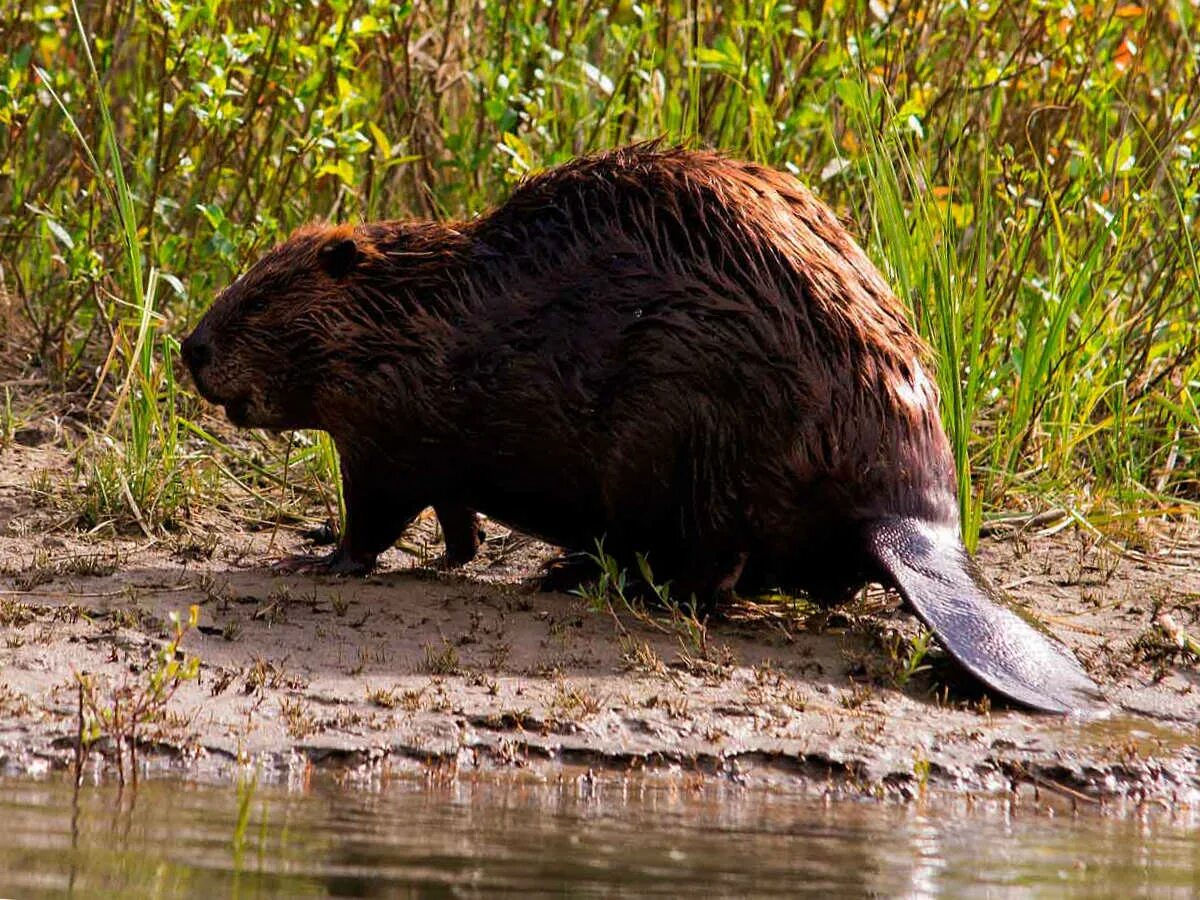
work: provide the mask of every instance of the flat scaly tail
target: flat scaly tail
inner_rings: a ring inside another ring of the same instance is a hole
[[[963,545],[957,530],[908,517],[887,517],[867,527],[867,550],[890,577],[907,603],[961,665],[991,689],[1026,706],[1049,712],[1098,716],[1107,710],[1101,692],[1073,655],[1041,626],[1019,611],[989,583]]]

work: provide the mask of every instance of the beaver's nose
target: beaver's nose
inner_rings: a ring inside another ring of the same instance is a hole
[[[184,361],[193,375],[211,359],[212,355],[211,346],[198,331],[193,333],[181,344],[181,354]]]

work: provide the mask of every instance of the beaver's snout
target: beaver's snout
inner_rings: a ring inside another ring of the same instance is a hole
[[[181,356],[195,380],[197,373],[212,359],[212,347],[203,334],[198,330],[187,337],[181,345]]]
[[[213,383],[211,365],[214,355],[214,348],[202,324],[182,342],[180,349],[181,356],[190,373],[194,384],[202,397],[212,403],[223,404],[226,399]]]

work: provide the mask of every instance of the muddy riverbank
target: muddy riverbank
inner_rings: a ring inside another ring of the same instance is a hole
[[[295,530],[249,532],[211,512],[184,537],[104,538],[58,527],[37,501],[36,474],[67,466],[57,450],[13,446],[0,462],[0,773],[15,774],[68,766],[77,751],[82,672],[90,686],[85,719],[146,697],[163,663],[155,658],[171,635],[170,615],[197,607],[197,623],[180,640],[178,660],[198,659],[197,677],[183,682],[135,726],[141,764],[209,775],[254,762],[268,769],[368,766],[462,778],[469,773],[522,770],[551,777],[566,764],[607,777],[631,770],[812,791],[906,797],[930,787],[954,791],[997,791],[1036,786],[1083,804],[1123,797],[1200,803],[1200,676],[1186,642],[1200,633],[1200,530],[1194,522],[1145,522],[1115,539],[1075,526],[1001,534],[984,541],[980,551],[991,577],[1028,606],[1079,655],[1115,705],[1108,719],[1080,722],[999,707],[961,681],[936,650],[920,655],[917,623],[882,592],[869,593],[845,609],[824,612],[782,599],[747,601],[708,623],[534,590],[535,576],[552,549],[491,523],[481,556],[463,571],[440,571],[435,524],[422,519],[368,580],[274,576],[267,562],[304,546]],[[88,765],[113,764],[119,727],[111,723],[97,734]]]

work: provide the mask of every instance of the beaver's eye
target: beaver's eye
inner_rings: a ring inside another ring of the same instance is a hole
[[[265,309],[267,304],[266,297],[260,294],[252,297],[245,301],[244,309],[250,314],[255,315],[262,313]]]

